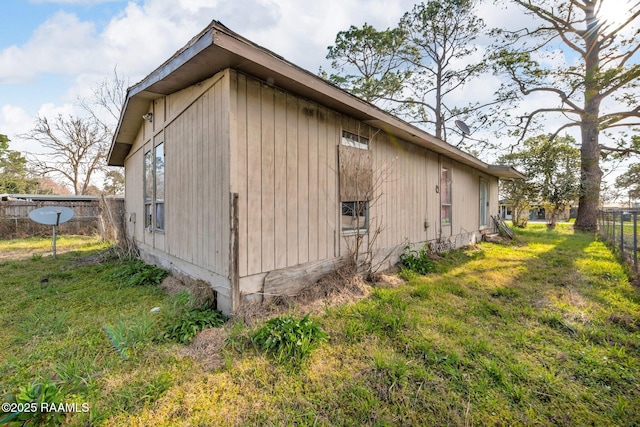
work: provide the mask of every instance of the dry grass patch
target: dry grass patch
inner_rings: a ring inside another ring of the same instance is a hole
[[[247,325],[254,325],[268,319],[285,314],[291,314],[300,315],[309,314],[320,315],[328,308],[355,302],[365,298],[370,294],[372,286],[363,279],[356,271],[355,267],[347,264],[326,275],[318,281],[304,289],[294,296],[276,296],[269,303],[244,302],[233,315],[233,319],[242,322]],[[394,279],[388,275],[387,282],[382,279],[380,283],[385,283],[385,287],[402,279]]]
[[[195,361],[206,371],[213,371],[225,366],[225,359],[222,353],[227,337],[227,332],[225,328],[220,327],[218,328],[212,328],[204,330],[198,333],[191,343],[187,347],[183,348],[180,353],[191,358]]]

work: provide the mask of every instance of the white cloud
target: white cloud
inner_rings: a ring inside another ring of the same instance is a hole
[[[33,123],[33,118],[22,108],[14,105],[6,104],[0,110],[0,125],[1,133],[6,134],[12,141],[16,140],[16,136],[29,130]]]
[[[0,53],[0,83],[18,83],[33,80],[39,73],[52,73],[71,74],[81,70],[93,69],[99,65],[99,52],[95,48],[95,27],[93,23],[79,21],[75,15],[62,12],[58,12],[38,28],[33,34],[30,40],[23,47],[11,46]]]

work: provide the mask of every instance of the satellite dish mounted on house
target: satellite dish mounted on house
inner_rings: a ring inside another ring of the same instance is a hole
[[[467,136],[471,134],[469,127],[463,121],[459,120],[455,120],[455,122],[454,122],[456,126],[463,134],[463,136]]]
[[[59,206],[50,206],[36,209],[29,212],[29,218],[35,222],[45,225],[52,225],[53,227],[52,249],[54,258],[56,257],[56,230],[59,225],[68,221],[74,217],[75,213],[71,208]]]
[[[463,142],[465,137],[470,135],[470,130],[468,126],[461,120],[455,120],[455,124],[457,128],[461,131],[462,135],[462,139],[460,141],[457,146],[459,147],[462,142]]]

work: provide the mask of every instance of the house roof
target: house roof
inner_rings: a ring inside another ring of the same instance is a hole
[[[393,134],[407,141],[447,156],[462,163],[503,179],[525,178],[522,174],[510,167],[490,165],[450,145],[445,142],[324,80],[314,74],[295,65],[276,54],[235,33],[219,22],[213,20],[210,25],[139,83],[129,88],[125,102],[109,153],[108,164],[112,166],[123,166],[142,122],[142,115],[148,111],[149,103],[153,100],[179,91],[206,79],[224,69],[231,68],[255,77],[287,91],[304,97],[319,104]]]

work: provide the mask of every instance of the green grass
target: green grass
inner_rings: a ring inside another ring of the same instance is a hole
[[[0,324],[3,330],[0,336],[0,393],[15,392],[20,387],[50,378],[83,386],[78,399],[90,404],[90,413],[75,414],[72,418],[76,424],[95,423],[121,411],[135,412],[154,401],[160,389],[167,385],[179,363],[168,345],[152,343],[153,338],[161,333],[148,311],[154,307],[169,307],[168,297],[155,286],[129,286],[113,277],[123,263],[115,259],[98,264],[90,260],[106,252],[107,246],[94,238],[62,237],[58,243],[69,249],[80,249],[59,255],[55,260],[52,256],[32,257],[20,260],[0,260]],[[29,239],[22,241],[2,242],[1,247],[19,248],[25,255],[46,247],[46,240]],[[107,332],[110,328],[117,330],[126,345],[126,362],[114,348]]]
[[[436,262],[436,272],[424,276],[404,271],[408,283],[396,288],[376,288],[366,300],[328,309],[323,315],[311,317],[329,336],[328,341],[313,350],[302,369],[290,370],[254,345],[251,338],[258,328],[228,323],[229,341],[223,353],[227,364],[211,372],[190,359],[179,355],[175,346],[138,340],[136,332],[126,361],[113,349],[103,328],[106,323],[117,329],[119,322],[144,329],[143,318],[152,306],[167,306],[168,298],[152,287],[129,287],[110,282],[116,265],[75,266],[82,253],[65,254],[54,261],[48,257],[0,263],[0,324],[7,326],[0,337],[0,387],[10,389],[56,372],[62,378],[77,378],[89,385],[78,398],[91,404],[91,414],[73,414],[71,425],[381,425],[640,425],[640,294],[606,245],[588,234],[574,234],[567,225],[560,225],[557,231],[547,231],[544,223],[518,231],[519,245],[480,244],[476,248],[452,252]],[[46,286],[39,282],[43,276],[50,277]]]
[[[0,260],[32,257],[33,259],[52,254],[52,238],[45,238],[36,237],[25,239],[0,240]],[[56,237],[56,253],[62,253],[77,250],[88,250],[95,249],[99,247],[106,247],[107,244],[99,241],[93,236],[72,236],[62,235]]]

